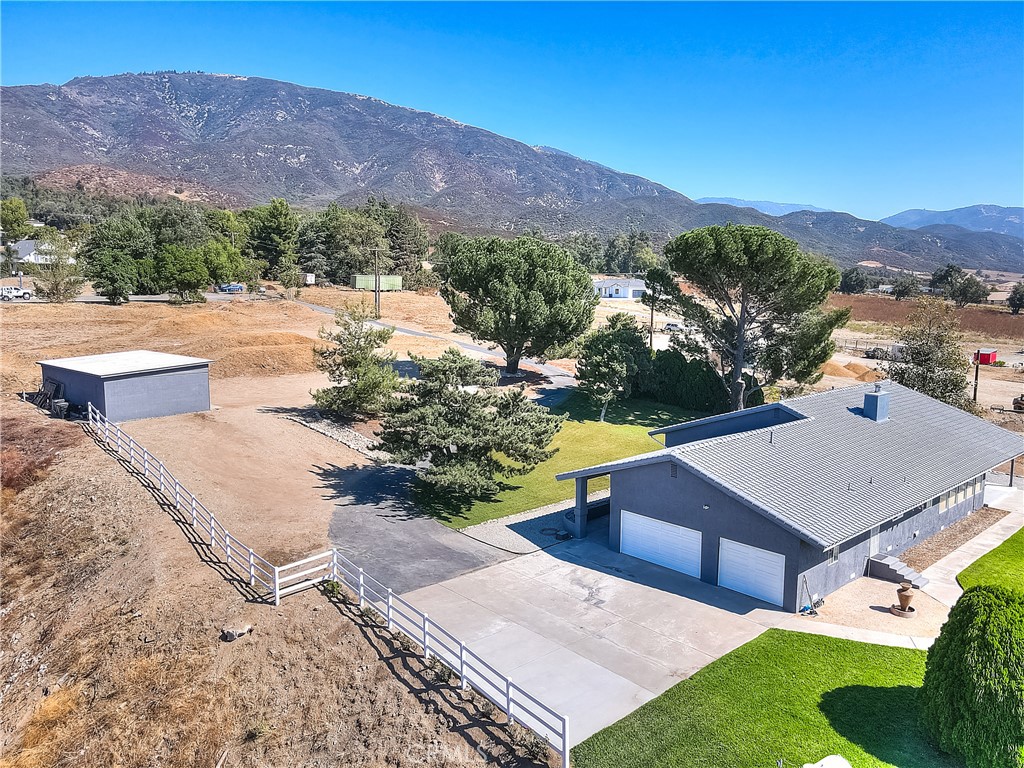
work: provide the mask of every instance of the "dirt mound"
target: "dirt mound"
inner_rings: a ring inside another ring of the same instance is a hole
[[[870,369],[855,377],[860,381],[869,383],[879,381],[885,378],[885,374],[879,370]]]
[[[858,376],[866,373],[872,369],[868,366],[854,362],[849,362],[844,365],[845,368]]]
[[[823,365],[821,370],[824,375],[845,378],[856,378],[857,374],[847,369],[847,368],[832,361],[828,361]]]

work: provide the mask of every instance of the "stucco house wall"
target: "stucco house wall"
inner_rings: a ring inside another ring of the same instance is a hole
[[[879,526],[878,553],[897,557],[911,547],[923,541],[982,507],[984,503],[984,482],[978,492],[959,503],[950,505],[945,511],[941,511],[941,504],[931,504],[915,514],[906,515],[895,521]],[[801,542],[798,590],[802,583],[802,578],[806,576],[812,598],[828,594],[849,582],[866,574],[867,561],[871,554],[870,531],[840,546],[838,562],[829,565],[827,553],[805,542]],[[799,593],[805,603],[806,595]]]
[[[828,552],[806,542],[683,467],[669,461],[618,470],[611,473],[609,545],[615,552],[620,550],[621,512],[625,510],[677,525],[701,531],[701,581],[717,585],[720,539],[724,538],[786,555],[784,610],[795,611],[808,600],[801,587],[805,576],[812,599],[828,594],[849,582],[865,575],[871,544],[869,531],[840,546],[838,561],[830,564]],[[895,556],[983,506],[983,482],[976,494],[941,511],[938,503],[879,527],[878,552]]]
[[[701,581],[717,585],[720,538],[726,538],[786,555],[786,578],[784,605],[789,610],[795,610],[798,568],[800,563],[801,543],[797,537],[684,468],[669,461],[614,471],[611,476],[609,546],[619,552],[622,509],[674,524],[701,531]],[[675,478],[671,475],[673,465],[676,469]]]

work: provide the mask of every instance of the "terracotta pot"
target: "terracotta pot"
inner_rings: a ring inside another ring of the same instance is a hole
[[[897,592],[899,603],[901,610],[906,611],[910,605],[913,598],[913,587],[911,583],[907,582],[902,582]]]

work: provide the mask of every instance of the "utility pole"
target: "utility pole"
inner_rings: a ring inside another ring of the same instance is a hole
[[[975,354],[975,370],[973,394],[973,399],[974,403],[977,403],[978,397],[979,375],[980,367],[980,360],[981,350],[979,349]]]
[[[380,294],[381,290],[379,261],[380,251],[379,247],[370,249],[374,256],[374,296],[375,318],[380,320],[381,314],[381,303]]]

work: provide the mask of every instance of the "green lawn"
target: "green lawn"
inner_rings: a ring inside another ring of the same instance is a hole
[[[576,392],[556,411],[569,416],[552,442],[552,447],[559,449],[555,455],[526,475],[507,481],[511,487],[489,500],[480,500],[463,509],[453,509],[451,499],[433,499],[421,494],[418,499],[422,508],[450,527],[459,528],[573,498],[576,489],[573,481],[556,481],[554,476],[559,473],[659,449],[658,445],[647,433],[651,429],[696,418],[704,415],[645,400],[634,399],[614,404],[609,407],[605,423],[598,422],[599,411],[587,397]],[[609,487],[607,478],[590,482],[589,489],[595,491]]]
[[[999,546],[980,558],[960,573],[956,579],[964,589],[981,584],[997,584],[1024,591],[1024,529],[1012,536]]]
[[[933,749],[918,723],[917,693],[922,682],[926,653],[780,630],[771,630],[727,655],[571,750],[575,768],[738,768],[773,767],[781,757],[787,766],[817,761],[829,754],[841,754],[856,768],[895,766],[902,768],[962,768],[962,763]]]

